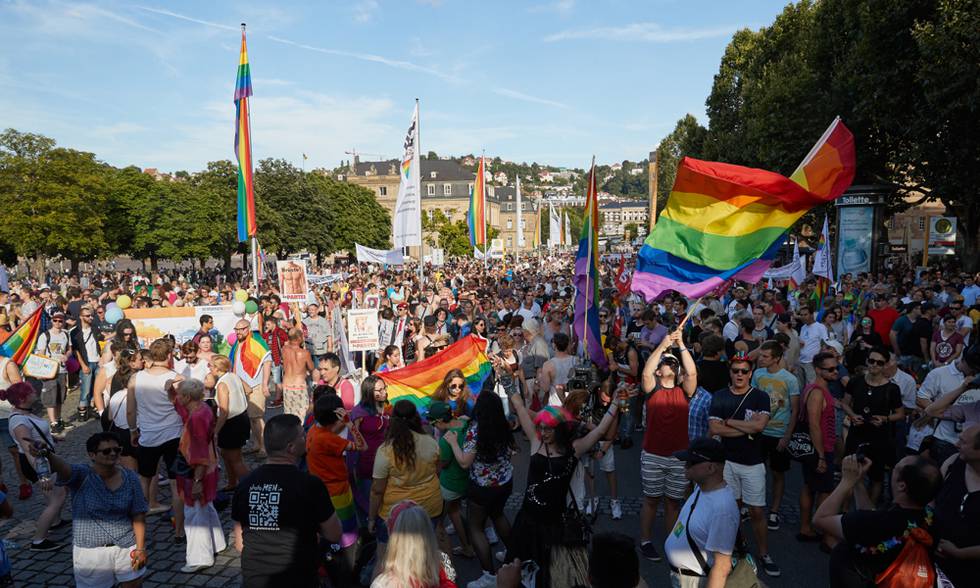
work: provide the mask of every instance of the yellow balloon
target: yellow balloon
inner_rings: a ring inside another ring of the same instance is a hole
[[[248,292],[243,289],[238,289],[234,294],[235,300],[245,302],[248,298]]]
[[[130,296],[124,294],[117,297],[116,302],[119,308],[123,310],[127,309],[131,306],[132,302]]]

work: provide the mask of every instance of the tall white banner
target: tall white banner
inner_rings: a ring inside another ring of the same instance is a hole
[[[554,248],[560,246],[562,243],[562,237],[561,220],[559,215],[550,201],[549,204],[549,248]]]
[[[390,250],[383,250],[366,247],[359,244],[355,244],[357,261],[360,263],[371,263],[393,265],[404,265],[404,259],[401,250],[397,248]]]
[[[814,261],[812,271],[813,276],[824,277],[832,283],[834,282],[832,265],[831,264],[831,253],[832,249],[830,241],[828,220],[825,216],[825,220],[821,234],[820,245],[814,255]]]
[[[563,213],[564,231],[564,237],[565,245],[569,247],[573,245],[571,230],[570,222],[568,217],[567,212]]]
[[[525,242],[524,231],[522,221],[522,200],[519,174],[517,174],[516,181],[516,197],[517,219],[516,228],[517,226],[517,237],[516,241],[517,247],[519,250],[525,246]]]
[[[393,242],[396,249],[411,246],[421,246],[421,194],[420,183],[421,171],[419,151],[419,106],[417,101],[411,123],[407,133],[404,144],[404,155],[402,159],[400,170],[400,181],[393,219]]]

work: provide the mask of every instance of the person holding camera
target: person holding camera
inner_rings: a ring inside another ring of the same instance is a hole
[[[828,537],[839,541],[832,552],[829,565],[831,587],[872,587],[876,585],[878,575],[887,570],[900,554],[907,541],[919,540],[913,530],[920,529],[932,535],[933,512],[927,506],[939,493],[942,481],[940,470],[932,460],[918,456],[907,456],[897,463],[891,473],[892,504],[886,509],[875,510],[874,505],[862,481],[875,464],[865,455],[856,454],[845,457],[842,463],[842,480],[830,495],[818,508],[814,517],[814,525]],[[857,510],[841,514],[847,501],[852,498]]]

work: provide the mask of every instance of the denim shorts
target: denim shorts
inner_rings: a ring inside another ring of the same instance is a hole
[[[9,419],[5,418],[0,419],[0,442],[3,442],[7,448],[14,448],[18,445],[16,443],[10,434],[9,429]]]

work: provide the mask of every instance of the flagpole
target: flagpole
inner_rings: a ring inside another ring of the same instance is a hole
[[[588,265],[585,272],[585,287],[582,298],[584,302],[583,325],[583,353],[586,358],[589,358],[588,347],[588,320],[589,300],[588,296],[589,288],[589,278],[592,267],[591,260],[592,250],[592,232],[596,228],[590,225],[590,233],[587,237],[587,251],[586,262]],[[586,214],[590,214],[591,197],[594,179],[595,165],[595,156],[593,155],[587,192],[586,205]],[[592,220],[590,215],[589,222]]]
[[[423,272],[424,266],[423,252],[424,242],[424,235],[421,226],[421,209],[422,195],[419,188],[418,199],[420,241],[419,250],[419,267],[418,271],[419,277],[419,285],[421,289],[424,285],[424,276]],[[418,113],[416,124],[416,152],[419,156],[419,169],[414,171],[421,178],[421,167],[420,120],[421,118],[419,100],[420,99],[416,98],[416,110]]]
[[[481,151],[481,163],[479,171],[481,175],[480,179],[481,191],[480,197],[483,216],[480,222],[484,231],[483,237],[484,241],[483,244],[484,248],[483,252],[484,268],[487,269],[488,265],[487,257],[488,255],[488,230],[487,226],[488,216],[488,211],[486,205],[486,192],[485,179],[486,175],[485,164],[485,149]]]
[[[255,281],[256,295],[259,295],[258,272],[257,240],[254,234],[251,237],[252,261],[252,270],[253,280]],[[251,118],[252,110],[250,106],[248,109],[248,118],[246,122],[248,126],[248,143],[247,147],[249,152],[248,162],[251,167],[253,161],[252,152],[252,137]],[[241,23],[243,38],[246,30],[246,23]],[[253,184],[253,199],[254,197],[254,182]],[[257,231],[257,217],[256,219],[256,233]],[[248,100],[248,96],[243,99]]]

